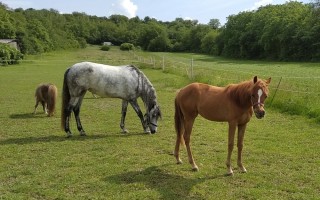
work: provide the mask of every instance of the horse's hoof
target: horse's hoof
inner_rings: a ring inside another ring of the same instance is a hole
[[[72,137],[72,134],[66,134],[68,135],[65,137],[70,138]]]
[[[192,170],[194,172],[198,172],[199,170],[200,169],[196,166],[197,167],[193,167]]]
[[[150,130],[145,130],[144,133],[147,134],[151,134]]]
[[[179,160],[175,163],[178,164],[183,164],[182,160]]]
[[[234,175],[233,171],[229,171],[224,175],[227,176],[233,176]]]
[[[247,173],[247,171],[245,167],[241,164],[239,165],[238,165],[240,173]]]
[[[130,132],[126,129],[122,129],[121,133],[124,134],[126,134]]]
[[[226,176],[234,176],[234,173],[229,173],[229,172],[224,175]]]

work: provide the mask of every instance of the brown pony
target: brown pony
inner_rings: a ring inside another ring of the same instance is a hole
[[[268,94],[268,86],[272,79],[264,80],[258,79],[256,75],[252,80],[247,81],[237,84],[231,84],[225,87],[218,87],[200,83],[193,83],[181,89],[178,93],[175,99],[175,126],[177,137],[174,154],[177,160],[177,164],[181,164],[182,162],[179,156],[179,151],[180,143],[185,143],[188,155],[189,163],[191,164],[194,171],[198,171],[198,167],[193,158],[190,146],[190,137],[195,118],[200,114],[203,117],[209,120],[223,122],[228,122],[229,126],[228,143],[228,154],[226,163],[227,167],[227,174],[232,176],[233,172],[231,165],[231,156],[234,145],[234,140],[236,128],[238,128],[238,139],[237,143],[238,151],[238,156],[237,163],[241,172],[246,172],[246,170],[242,163],[242,159],[241,157],[243,146],[243,142],[246,126],[254,112],[257,118],[260,119],[264,117],[265,113],[264,106],[264,102]]]
[[[57,87],[54,85],[49,83],[47,84],[40,84],[36,89],[35,93],[36,103],[34,111],[34,115],[36,112],[37,107],[40,101],[43,107],[43,110],[49,117],[54,115],[55,109],[55,108],[57,96]]]

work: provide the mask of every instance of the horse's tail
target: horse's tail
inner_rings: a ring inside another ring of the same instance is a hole
[[[61,128],[64,129],[66,118],[66,112],[68,104],[70,100],[70,94],[67,82],[68,73],[70,69],[71,68],[67,69],[64,75],[63,87],[62,92],[62,98],[61,115]]]
[[[47,107],[48,105],[49,116],[52,116],[53,115],[55,111],[55,107],[57,99],[57,87],[55,85],[51,84],[50,84],[48,88],[48,100]]]
[[[183,134],[184,130],[184,125],[183,121],[184,121],[183,119],[184,117],[179,104],[177,100],[177,96],[175,99],[175,112],[174,116],[175,122],[175,128],[177,136],[177,140],[180,140],[181,144],[184,144]]]

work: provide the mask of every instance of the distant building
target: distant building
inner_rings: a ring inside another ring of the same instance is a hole
[[[103,42],[102,45],[110,46],[114,45],[110,42]]]
[[[16,49],[20,51],[20,48],[18,44],[16,39],[0,39],[0,43],[7,44]]]

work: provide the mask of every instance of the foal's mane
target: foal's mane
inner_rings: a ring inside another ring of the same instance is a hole
[[[139,77],[138,79],[139,83],[138,90],[141,90],[138,92],[141,92],[141,97],[145,105],[145,106],[148,110],[149,111],[153,106],[157,104],[156,99],[157,98],[155,89],[149,80],[142,71],[141,71],[136,67],[133,65],[129,65],[130,69],[134,70],[138,75]]]
[[[242,106],[244,107],[251,104],[251,91],[254,85],[253,81],[251,79],[250,81],[246,81],[236,84],[231,84],[225,87],[225,91],[227,95],[228,96],[240,106]]]

